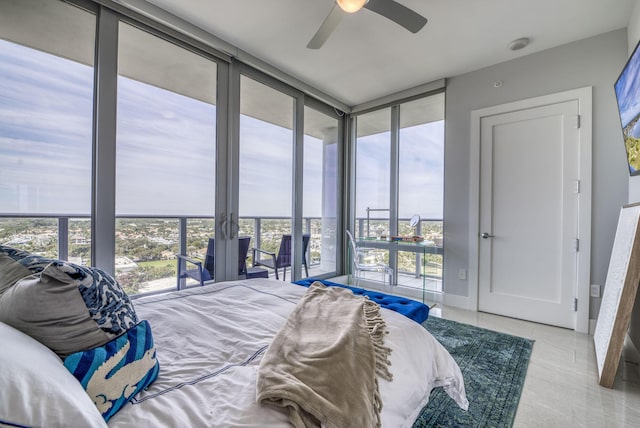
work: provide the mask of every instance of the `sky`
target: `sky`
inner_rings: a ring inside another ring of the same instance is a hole
[[[93,68],[0,39],[0,213],[88,215],[90,211],[92,123],[93,113]],[[116,154],[116,210],[118,215],[190,216],[213,215],[215,195],[215,106],[140,82],[119,76],[118,83]],[[240,166],[239,214],[246,217],[290,216],[292,208],[292,130],[242,115],[240,122]],[[417,213],[424,217],[442,218],[443,142],[443,121],[400,130],[400,217]],[[358,139],[357,207],[388,206],[389,166],[389,137],[388,133]],[[323,184],[323,141],[305,134],[304,145],[304,216],[320,217],[322,212]]]
[[[87,213],[90,208],[90,181],[86,178],[90,168],[91,150],[92,90],[93,74],[90,68],[8,42],[0,40],[0,211],[4,213],[25,212],[25,208],[31,213],[54,212]]]
[[[399,198],[398,217],[409,218],[417,213],[421,218],[443,219],[444,137],[444,120],[400,129],[399,138],[399,165],[398,169],[399,179]],[[379,209],[388,209],[390,205],[390,133],[386,132],[358,138],[356,146],[356,217],[366,218],[366,208]],[[371,218],[389,216],[388,211],[371,212]]]
[[[614,85],[620,112],[622,126],[624,127],[634,118],[640,113],[640,49],[636,49],[634,53],[630,58],[625,68]]]

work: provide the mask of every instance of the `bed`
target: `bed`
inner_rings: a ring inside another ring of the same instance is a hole
[[[267,279],[253,279],[243,281],[229,282],[134,300],[134,305],[140,318],[148,319],[152,326],[161,368],[160,376],[149,388],[138,395],[132,404],[122,409],[109,423],[109,427],[154,426],[258,426],[290,427],[287,413],[276,408],[257,404],[255,387],[257,370],[262,356],[274,336],[307,288],[298,285]],[[383,402],[382,425],[386,427],[406,427],[411,425],[428,399],[431,388],[444,387],[452,398],[462,406],[466,405],[463,381],[458,367],[445,349],[419,324],[394,311],[383,309],[389,332],[385,343],[394,350],[390,357],[393,382],[380,381],[380,390]]]
[[[132,301],[139,321],[138,328],[147,326],[146,334],[153,337],[153,351],[159,366],[145,389],[137,390],[129,402],[123,402],[121,408],[108,418],[108,426],[90,398],[69,373],[60,368],[63,360],[67,368],[75,353],[62,359],[37,341],[4,323],[0,323],[0,340],[14,344],[11,350],[0,348],[0,380],[3,384],[3,396],[0,400],[0,426],[91,426],[128,427],[150,426],[163,427],[290,427],[289,412],[284,408],[256,402],[256,384],[261,362],[278,332],[308,289],[299,285],[264,278],[220,283],[163,294],[138,298]],[[392,382],[380,379],[378,383],[382,406],[379,418],[383,427],[410,427],[426,403],[433,388],[443,387],[452,399],[451,405],[468,406],[460,369],[450,355],[421,325],[398,312],[382,308],[381,313],[386,325],[385,345],[392,350],[389,359]]]

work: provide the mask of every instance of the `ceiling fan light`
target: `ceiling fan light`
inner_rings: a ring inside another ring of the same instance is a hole
[[[342,10],[348,13],[353,13],[359,11],[369,0],[336,0],[337,4],[339,5]]]

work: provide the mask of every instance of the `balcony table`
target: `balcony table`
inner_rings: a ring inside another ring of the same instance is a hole
[[[431,241],[426,240],[421,242],[393,240],[388,237],[360,237],[355,240],[358,246],[366,248],[374,248],[397,252],[400,251],[411,252],[419,254],[423,254],[422,261],[422,302],[425,303],[426,267],[426,254],[434,254],[443,255],[443,247],[437,245]],[[392,285],[397,286],[398,272],[397,266],[393,266],[393,272]]]

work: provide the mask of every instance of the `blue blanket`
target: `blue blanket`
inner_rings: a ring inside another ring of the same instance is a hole
[[[406,298],[383,293],[345,285],[325,280],[310,278],[300,280],[293,283],[308,287],[314,282],[318,281],[327,286],[335,286],[350,289],[354,294],[361,295],[366,295],[371,300],[377,303],[382,307],[395,311],[421,324],[428,318],[429,308],[426,304],[422,303]]]

